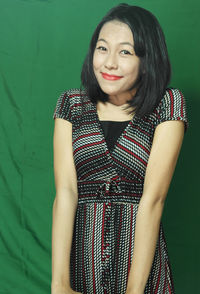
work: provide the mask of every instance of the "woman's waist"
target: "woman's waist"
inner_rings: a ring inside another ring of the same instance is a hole
[[[91,179],[78,180],[78,194],[79,202],[92,201],[100,202],[104,201],[117,202],[132,202],[137,203],[139,202],[143,192],[143,182],[135,180],[127,179],[123,177],[117,176],[107,177],[96,179],[95,180]]]

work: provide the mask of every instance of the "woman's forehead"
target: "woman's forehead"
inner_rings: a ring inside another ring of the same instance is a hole
[[[99,34],[98,40],[100,40],[100,39],[105,41],[114,40],[117,42],[117,41],[121,43],[122,42],[128,42],[132,44],[133,44],[133,35],[131,30],[127,24],[117,20],[113,20],[113,21],[106,22],[102,27]]]

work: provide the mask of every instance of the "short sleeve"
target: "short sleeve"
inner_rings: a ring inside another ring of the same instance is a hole
[[[158,113],[158,117],[157,124],[161,123],[165,121],[173,120],[177,120],[184,121],[184,125],[185,127],[184,133],[188,129],[189,125],[187,114],[186,101],[181,91],[177,89],[171,88],[170,88],[166,90],[166,92],[161,101],[160,106]]]
[[[70,100],[71,100],[67,93],[67,91],[64,91],[59,97],[57,101],[53,116],[53,119],[57,118],[61,118],[66,120],[72,123],[72,116],[70,104]]]

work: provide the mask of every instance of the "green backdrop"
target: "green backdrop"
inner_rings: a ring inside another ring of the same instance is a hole
[[[108,9],[121,2],[112,0],[103,0],[99,1],[89,0],[40,0],[0,0],[0,105],[0,257],[0,294],[41,294],[50,293],[51,275],[51,240],[52,206],[55,195],[55,190],[53,170],[53,130],[54,126],[53,113],[59,95],[66,89],[80,86],[80,71],[88,46],[91,35],[98,22]],[[176,290],[177,294],[200,293],[200,288],[198,279],[200,274],[200,262],[199,209],[200,205],[199,172],[199,112],[200,106],[199,91],[200,41],[199,37],[200,17],[200,2],[196,0],[189,1],[179,0],[138,0],[126,2],[135,5],[139,5],[152,11],[158,18],[165,33],[173,69],[173,76],[171,85],[182,90],[186,98],[189,121],[190,125],[184,139],[182,148],[166,201],[163,217],[163,221],[173,271]]]

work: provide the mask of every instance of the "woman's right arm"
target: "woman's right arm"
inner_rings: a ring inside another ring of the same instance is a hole
[[[78,200],[77,181],[76,173],[73,156],[72,141],[72,123],[61,118],[56,118],[55,120],[53,144],[54,152],[54,174],[56,190],[56,194],[53,206],[52,235],[52,271],[51,294],[64,294],[79,293],[72,290],[70,286],[70,254],[72,242],[74,223]]]

